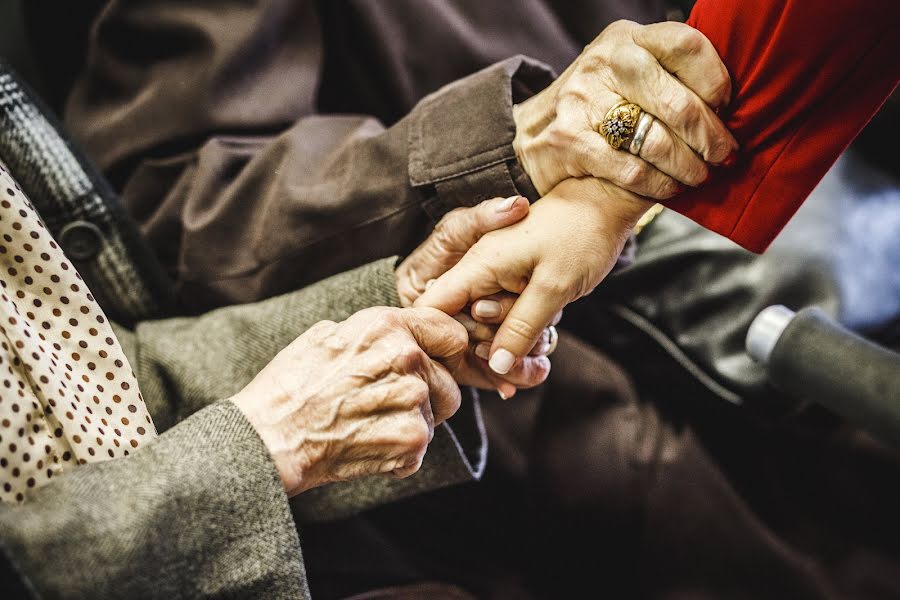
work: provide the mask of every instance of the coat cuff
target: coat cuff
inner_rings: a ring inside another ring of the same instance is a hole
[[[308,593],[299,540],[280,479],[261,439],[237,407],[225,400],[202,410],[129,457],[80,467],[28,495],[22,505],[0,507],[2,542],[18,570],[41,596],[109,598],[140,597],[153,590],[153,596],[202,598],[227,596],[306,597]]]
[[[461,80],[452,83],[423,99],[411,115],[408,138],[409,148],[409,178],[412,186],[426,191],[425,210],[436,220],[455,207],[472,206],[488,198],[522,195],[536,201],[538,195],[529,178],[518,164],[512,144],[516,131],[512,110],[513,104],[523,101],[548,85],[555,77],[550,68],[529,58],[517,56],[498,63]]]

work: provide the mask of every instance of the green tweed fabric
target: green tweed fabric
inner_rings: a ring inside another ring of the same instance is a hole
[[[197,318],[182,318],[140,323],[135,332],[116,330],[137,375],[140,386],[159,430],[165,430],[188,415],[217,400],[229,397],[241,389],[282,349],[313,324],[324,319],[339,321],[362,309],[374,306],[399,306],[394,273],[396,259],[390,257],[332,277],[307,288],[257,303],[223,308]],[[480,477],[486,460],[486,441],[475,391],[466,389],[461,409],[450,425],[445,424],[437,429],[420,472],[404,480],[374,477],[347,483],[334,484],[306,492],[291,502],[298,521],[320,521],[343,517],[383,503],[424,491]]]
[[[71,471],[28,496],[23,504],[0,504],[0,537],[5,551],[32,590],[41,598],[305,598],[308,594],[298,537],[280,481],[259,437],[233,403],[225,401],[209,406],[127,458],[87,465]]]
[[[469,394],[451,428],[446,423],[437,430],[421,472],[405,480],[372,478],[311,490],[289,504],[266,447],[239,410],[227,398],[242,388],[279,351],[312,324],[323,319],[340,320],[370,305],[398,305],[394,275],[394,257],[331,278],[304,289],[256,304],[224,308],[201,317],[144,322],[133,331],[117,327],[116,332],[131,363],[161,436],[129,457],[80,467],[29,494],[21,505],[0,504],[0,548],[35,595],[48,598],[307,598],[308,593],[296,521],[336,518],[421,491],[480,477],[487,449],[477,401]]]

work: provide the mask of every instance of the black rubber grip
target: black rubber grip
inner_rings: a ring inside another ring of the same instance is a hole
[[[794,398],[815,401],[887,442],[900,447],[900,355],[865,339],[835,323],[819,308],[807,308],[799,312],[783,332],[772,352],[768,367],[769,380],[779,389]]]

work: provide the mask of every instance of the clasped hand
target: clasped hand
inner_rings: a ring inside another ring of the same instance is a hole
[[[323,322],[310,329],[276,357],[233,401],[242,409],[271,452],[287,491],[292,495],[324,483],[383,473],[404,477],[418,471],[436,426],[458,410],[461,384],[497,389],[505,398],[544,381],[549,373],[547,326],[557,322],[565,305],[591,292],[611,270],[636,222],[655,200],[673,196],[685,185],[702,185],[711,165],[729,165],[738,146],[712,109],[726,104],[731,91],[727,72],[707,39],[685,24],[667,23],[645,26],[620,21],[608,27],[550,87],[514,109],[517,132],[514,144],[517,158],[543,197],[531,206],[524,197],[500,198],[449,213],[426,240],[395,271],[402,308],[375,308],[360,312],[341,323]],[[611,147],[597,130],[608,110],[623,99],[639,105],[655,118],[638,155]]]
[[[712,109],[728,103],[731,86],[727,71],[709,41],[701,33],[684,24],[666,23],[644,26],[622,21],[609,26],[552,85],[515,109],[517,133],[514,145],[520,162],[543,197],[535,203],[527,217],[512,226],[483,235],[462,258],[415,301],[415,306],[431,306],[451,315],[489,294],[508,293],[519,295],[494,336],[490,353],[490,366],[496,374],[507,374],[526,356],[545,327],[567,304],[593,291],[613,267],[634,225],[656,199],[672,197],[683,185],[698,186],[706,180],[710,165],[728,166],[734,159],[737,143]],[[638,104],[656,117],[638,156],[610,146],[598,131],[607,111],[623,99]]]

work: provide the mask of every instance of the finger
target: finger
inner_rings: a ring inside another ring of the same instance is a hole
[[[662,67],[651,54],[639,47],[633,47],[632,52],[623,52],[619,58],[620,66],[616,80],[617,92],[629,101],[637,104],[663,122],[679,137],[708,162],[721,165],[738,148],[738,144],[713,111],[700,97]]]
[[[550,328],[549,326],[542,330],[541,334],[538,340],[529,352],[529,356],[537,356],[546,355],[550,348],[551,337]]]
[[[459,387],[452,375],[443,365],[435,361],[430,361],[423,375],[425,380],[429,387],[430,392],[429,399],[431,421],[432,429],[452,416],[459,409],[461,402],[461,392]]]
[[[559,296],[556,286],[549,284],[537,270],[528,285],[517,300],[494,338],[489,365],[494,372],[503,375],[509,372],[517,359],[526,356],[540,336],[542,331],[570,299]]]
[[[560,127],[572,130],[580,129],[583,133],[574,139],[570,147],[579,167],[586,173],[594,177],[607,180],[618,186],[644,197],[662,200],[670,198],[682,190],[678,181],[660,170],[648,161],[633,155],[626,150],[613,148],[599,132],[608,110],[618,102],[622,100],[621,96],[607,92],[598,94],[597,98],[588,111],[590,114],[582,124],[562,124],[569,119],[583,119],[577,114],[585,110],[560,110],[557,119],[561,122]]]
[[[515,196],[508,198],[497,198],[485,201],[474,207],[457,209],[444,216],[429,236],[398,268],[396,274],[399,295],[404,306],[409,306],[424,292],[429,281],[437,278],[457,263],[460,259],[485,233],[511,225],[525,217],[529,211],[529,204],[526,198]]]
[[[470,343],[486,341],[492,340],[496,332],[498,326],[478,322],[465,313],[459,313],[453,317],[456,321],[460,323],[465,327],[468,334]]]
[[[468,335],[464,327],[451,317],[446,314],[431,308],[398,309],[395,314],[400,323],[412,336],[417,344],[429,357],[442,360],[447,364],[457,363],[464,355],[468,345]]]
[[[481,298],[472,303],[471,315],[477,322],[492,324],[500,324],[508,313],[518,296],[507,292],[501,292],[484,298]]]
[[[523,219],[529,213],[529,201],[520,195],[506,198],[496,198],[484,201],[473,207],[455,209],[444,216],[435,228],[433,236],[438,240],[437,245],[444,246],[447,251],[464,253],[486,233],[509,226]]]
[[[694,187],[698,186],[705,182],[709,173],[706,163],[682,140],[671,132],[667,126],[658,119],[654,119],[648,131],[644,142],[640,149],[639,156],[673,178],[687,185]]]
[[[472,317],[475,321],[486,324],[501,324],[518,297],[518,295],[506,292],[502,292],[483,298],[481,298],[472,303],[471,312]],[[557,324],[563,315],[561,310],[554,318],[553,325]],[[479,338],[479,341],[484,341],[492,339],[493,335],[489,338]]]
[[[414,303],[414,307],[431,307],[448,314],[457,314],[462,312],[463,308],[473,300],[493,294],[502,290],[494,275],[482,262],[471,257],[468,253],[455,266],[435,280]]]
[[[501,383],[510,384],[517,388],[527,389],[542,384],[550,373],[550,360],[545,356],[528,356],[517,361],[507,374],[500,377],[492,372],[484,357],[488,355],[490,350],[489,344],[483,343],[476,347],[476,354],[487,373],[486,374],[493,379],[499,391]],[[504,393],[507,398],[510,394]]]
[[[634,28],[633,33],[633,40],[652,54],[666,70],[675,76],[702,99],[709,107],[716,108],[726,105],[730,101],[731,91],[731,80],[727,70],[713,45],[705,35],[696,29],[682,23],[672,22],[661,22]]]

